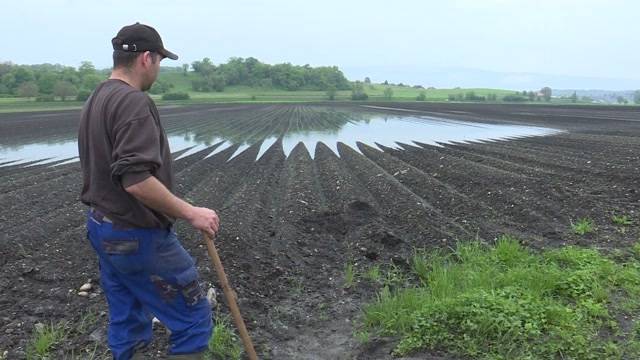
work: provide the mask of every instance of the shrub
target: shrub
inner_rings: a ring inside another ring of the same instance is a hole
[[[424,91],[422,91],[416,98],[417,101],[425,101],[426,99],[426,95]]]
[[[384,89],[383,94],[385,99],[390,100],[393,96],[393,92],[392,88],[388,87]]]
[[[89,97],[91,95],[91,91],[89,90],[84,89],[80,90],[76,96],[76,100],[79,101],[86,101]]]
[[[479,96],[474,93],[476,92],[471,91],[469,92],[467,92],[464,97],[464,100],[469,101],[484,101],[487,99],[483,96]]]
[[[356,81],[352,88],[352,92],[351,97],[352,100],[366,100],[368,99],[368,95],[364,92],[364,89],[362,83],[358,81]]]
[[[528,98],[518,95],[507,95],[503,97],[502,100],[506,102],[524,102],[528,100]]]
[[[190,97],[188,93],[177,92],[175,93],[167,93],[162,95],[162,100],[186,100],[190,99]]]
[[[52,95],[48,95],[48,94],[46,95],[41,95],[37,97],[36,96],[36,101],[39,102],[51,102],[55,101],[55,97]]]
[[[368,99],[368,95],[365,93],[352,93],[351,98],[353,100],[366,100]]]

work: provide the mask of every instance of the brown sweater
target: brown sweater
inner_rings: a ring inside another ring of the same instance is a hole
[[[83,174],[82,202],[99,210],[112,220],[114,224],[125,227],[164,228],[172,224],[174,220],[145,206],[133,196],[126,192],[124,188],[154,176],[172,192],[173,186],[172,161],[167,138],[159,119],[157,108],[149,96],[120,80],[110,79],[100,84],[86,102],[82,110],[78,138],[79,156]]]

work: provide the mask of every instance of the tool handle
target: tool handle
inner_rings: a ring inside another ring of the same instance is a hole
[[[236,297],[235,293],[230,286],[212,237],[203,231],[203,234],[207,247],[208,252],[213,262],[219,281],[222,286],[224,294],[230,308],[234,321],[236,327],[239,333],[247,354],[250,360],[257,360],[257,356],[243,319],[236,301]]]

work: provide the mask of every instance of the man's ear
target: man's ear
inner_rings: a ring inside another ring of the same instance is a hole
[[[141,56],[142,64],[144,67],[147,67],[154,63],[154,57],[153,59],[154,54],[153,53],[149,51],[145,51]]]

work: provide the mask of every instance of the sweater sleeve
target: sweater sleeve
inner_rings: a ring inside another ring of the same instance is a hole
[[[142,181],[153,175],[162,164],[160,148],[160,131],[148,105],[148,101],[143,92],[132,95],[123,103],[121,109],[117,111],[112,134],[113,146],[112,151],[111,178],[114,183],[119,184],[124,188]]]

